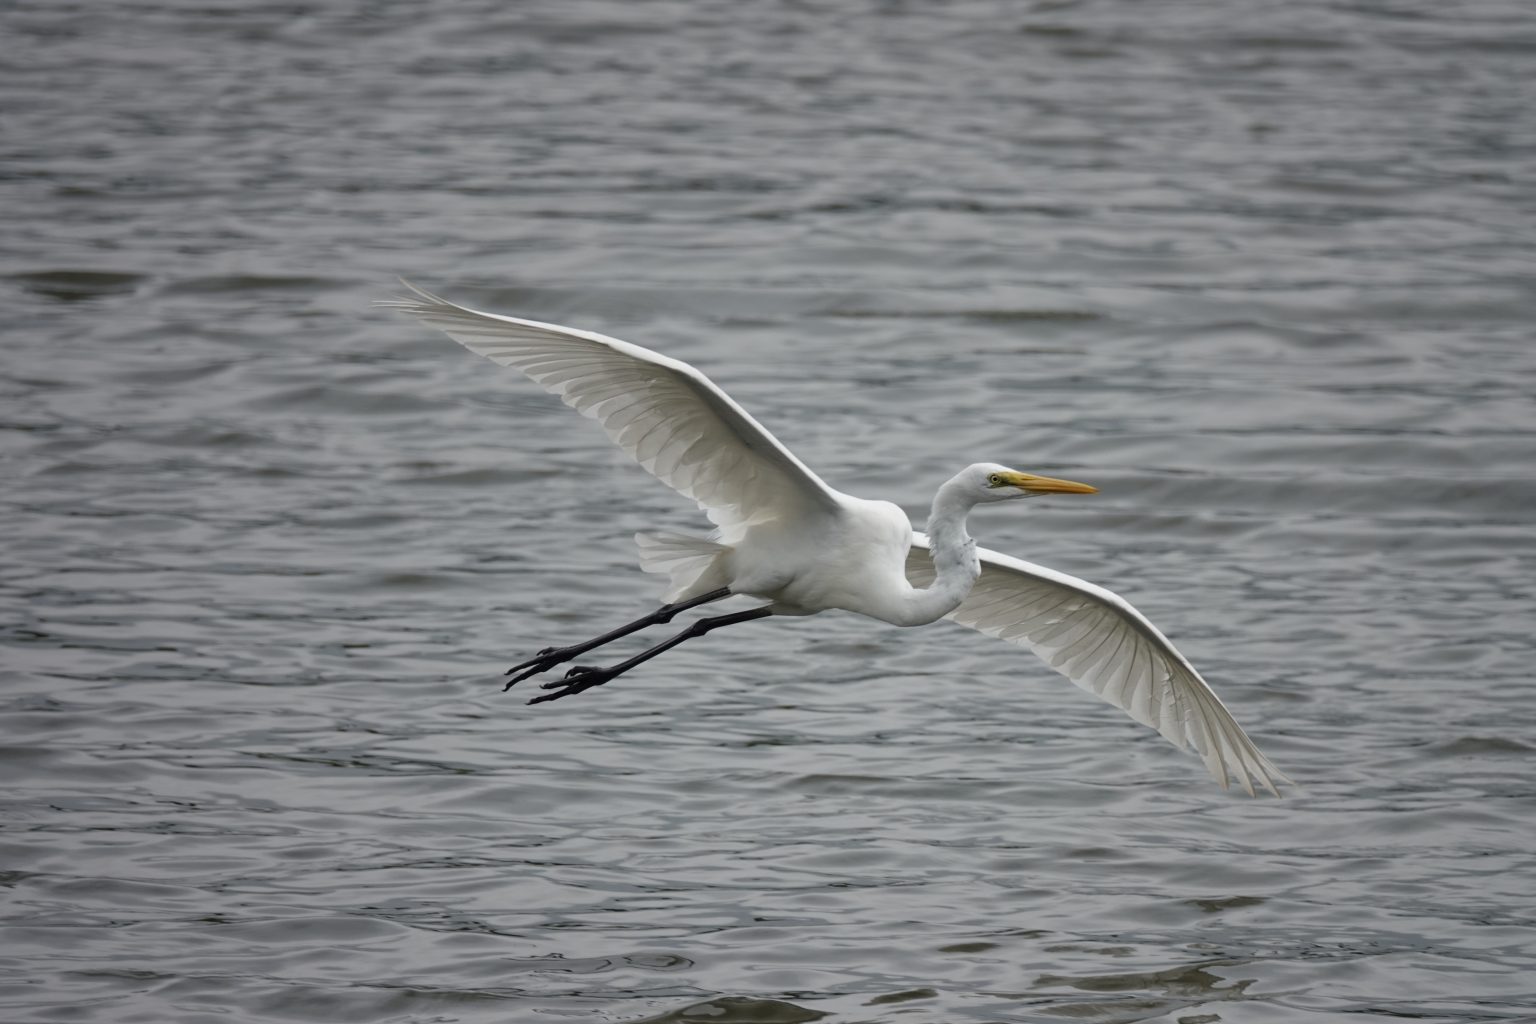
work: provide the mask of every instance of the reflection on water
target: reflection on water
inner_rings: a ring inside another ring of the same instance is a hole
[[[828,1014],[808,1009],[786,1001],[735,997],[718,997],[713,999],[668,1011],[662,1014],[646,1018],[639,1024],[691,1024],[698,1021],[724,1022],[728,1024],[800,1024],[825,1018]]]
[[[7,41],[0,398],[3,625],[0,1018],[107,1022],[241,1020],[1047,1021],[1522,1020],[1535,1015],[1530,841],[1533,404],[1531,24],[1525,5],[1113,4],[464,4],[445,9],[409,0],[385,7],[11,4],[0,15]],[[658,596],[633,563],[637,529],[698,529],[699,517],[551,398],[372,306],[399,273],[486,308],[609,331],[697,363],[837,487],[925,511],[933,487],[965,463],[985,458],[1095,482],[1101,495],[974,516],[983,543],[1113,586],[1170,633],[1304,794],[1260,803],[1222,794],[1199,766],[1015,650],[947,624],[907,631],[831,616],[710,635],[597,692],[531,710],[497,692],[500,670],[535,650],[633,618]]]

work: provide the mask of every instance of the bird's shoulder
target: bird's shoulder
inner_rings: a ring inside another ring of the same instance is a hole
[[[913,527],[907,513],[899,506],[890,501],[859,498],[840,493],[838,514],[845,531],[879,539],[888,544],[905,546],[910,543],[913,533]]]

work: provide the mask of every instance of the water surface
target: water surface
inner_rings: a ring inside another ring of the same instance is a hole
[[[9,1021],[1090,1021],[1523,1020],[1536,1016],[1532,647],[1536,425],[1534,20],[1524,3],[703,3],[73,4],[30,0],[4,8],[0,383],[3,833],[0,837],[0,1015]],[[400,273],[482,307],[606,331],[696,362],[837,487],[899,501],[920,521],[935,486],[980,458],[1095,482],[1102,494],[977,513],[980,539],[1126,594],[1178,642],[1302,793],[1274,802],[1221,792],[1189,758],[1016,650],[949,624],[904,631],[848,616],[749,624],[696,641],[603,690],[530,710],[496,676],[538,646],[590,636],[651,606],[660,588],[633,567],[637,528],[698,529],[703,519],[556,401],[423,328],[373,308]]]

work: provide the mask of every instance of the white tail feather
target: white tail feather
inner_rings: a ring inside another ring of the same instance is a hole
[[[671,583],[663,601],[670,603],[700,595],[727,585],[729,580],[725,558],[731,548],[706,539],[671,533],[642,533],[635,534],[640,556],[640,567],[646,572],[669,575]]]

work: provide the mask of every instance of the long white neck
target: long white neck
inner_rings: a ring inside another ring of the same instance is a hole
[[[901,625],[918,625],[934,621],[954,610],[966,597],[980,574],[980,566],[975,543],[966,532],[965,521],[975,502],[961,485],[958,476],[941,486],[934,499],[928,523],[930,551],[936,571],[935,581],[927,588],[915,588],[905,598]]]

